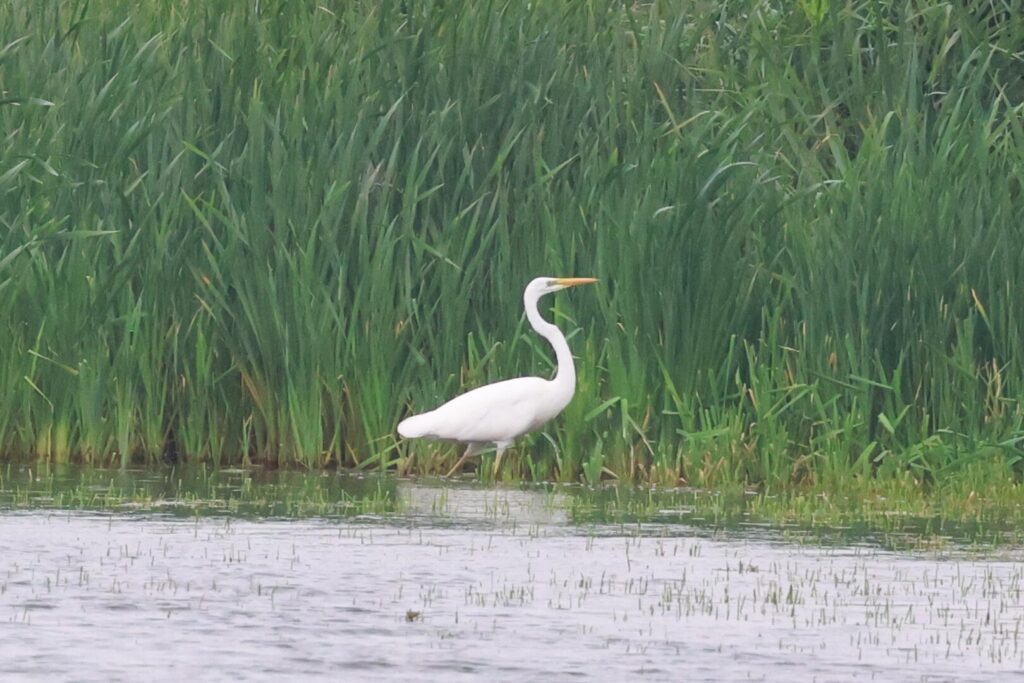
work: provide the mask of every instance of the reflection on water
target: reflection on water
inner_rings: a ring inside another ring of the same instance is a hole
[[[786,534],[748,526],[725,530],[673,521],[618,524],[575,520],[572,490],[447,488],[392,481],[383,495],[378,483],[366,483],[366,498],[390,500],[390,507],[293,520],[223,514],[182,516],[177,508],[133,513],[44,509],[0,512],[0,680],[53,679],[94,681],[149,679],[247,680],[282,676],[344,680],[635,680],[880,680],[1017,680],[1024,668],[1021,548],[1006,546],[983,553],[947,545],[940,551],[894,551],[866,543],[819,545],[791,542]]]
[[[561,490],[545,492],[540,487],[527,490],[470,486],[451,487],[427,486],[406,481],[399,483],[396,492],[398,507],[403,517],[419,521],[428,526],[456,525],[464,527],[473,526],[528,527],[532,525],[562,525],[570,522],[570,498]]]

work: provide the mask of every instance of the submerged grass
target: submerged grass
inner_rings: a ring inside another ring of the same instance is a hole
[[[396,481],[386,476],[365,477],[281,471],[195,467],[176,468],[116,469],[71,466],[15,467],[7,465],[0,474],[0,510],[38,509],[157,513],[179,516],[220,516],[269,518],[348,517],[394,513],[397,508]]]
[[[927,491],[908,476],[885,478],[851,478],[835,489],[760,491],[731,487],[714,490],[690,489],[660,489],[620,486],[608,486],[575,492],[570,508],[576,523],[683,523],[700,527],[727,528],[746,526],[778,528],[810,541],[854,543],[870,539],[903,548],[944,542],[1019,545],[1024,539],[1020,532],[1024,519],[1024,495],[1013,477],[989,479],[994,467],[977,468],[978,478],[959,477]]]
[[[7,39],[0,57],[0,454],[98,464],[173,461],[444,472],[457,454],[428,444],[396,444],[393,427],[402,416],[486,381],[551,370],[551,354],[521,321],[520,289],[535,274],[600,276],[601,288],[556,299],[552,316],[568,332],[580,367],[577,397],[564,416],[510,457],[506,476],[566,481],[614,479],[676,485],[843,491],[854,485],[938,493],[978,469],[1018,481],[1024,452],[1024,281],[1024,63],[1024,14],[1019,2],[737,2],[401,3],[385,2],[135,3],[109,0],[0,8]]]
[[[535,483],[495,486],[476,481],[429,478],[402,479],[387,475],[360,475],[275,469],[194,467],[109,469],[72,465],[12,466],[0,467],[0,514],[21,511],[73,511],[200,518],[357,520],[422,528],[507,529],[533,536],[566,527],[593,534],[690,535],[741,534],[766,535],[812,545],[859,544],[907,549],[1019,546],[1024,542],[1024,496],[1011,480],[950,484],[928,495],[907,479],[851,479],[843,490],[828,493],[785,490],[777,493],[730,487],[715,490],[688,488],[662,489],[655,487],[612,483],[597,485]]]

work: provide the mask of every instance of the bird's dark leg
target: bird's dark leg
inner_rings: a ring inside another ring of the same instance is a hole
[[[502,457],[505,451],[509,446],[511,442],[500,442],[496,444],[497,446],[497,451],[493,468],[493,477],[496,481],[500,470]]]
[[[467,459],[479,453],[482,449],[482,444],[474,443],[470,443],[467,447],[466,451],[454,466],[449,471],[446,475],[446,477],[451,477],[458,471],[459,471]]]

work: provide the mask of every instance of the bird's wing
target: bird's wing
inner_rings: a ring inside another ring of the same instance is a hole
[[[464,442],[490,442],[509,441],[537,427],[538,408],[544,404],[548,382],[538,377],[524,377],[495,383],[478,388],[457,397],[430,412],[423,415],[419,426],[424,430],[424,436]]]

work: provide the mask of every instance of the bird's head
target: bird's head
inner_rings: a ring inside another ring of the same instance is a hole
[[[526,289],[526,293],[534,293],[538,297],[545,294],[559,291],[570,287],[598,282],[596,278],[587,277],[583,278],[570,278],[538,277],[531,281]]]

